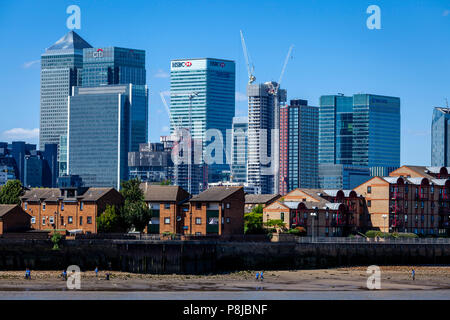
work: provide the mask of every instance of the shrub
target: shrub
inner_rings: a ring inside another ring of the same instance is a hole
[[[52,241],[54,245],[53,246],[53,250],[59,250],[59,244],[62,239],[62,235],[58,232],[54,232],[51,238],[51,242]]]

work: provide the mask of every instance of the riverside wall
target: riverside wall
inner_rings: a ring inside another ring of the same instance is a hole
[[[51,241],[43,240],[0,239],[0,270],[25,270],[26,266],[34,270],[62,270],[71,265],[78,265],[83,271],[92,270],[97,266],[102,270],[110,270],[140,273],[167,274],[203,274],[245,270],[279,270],[325,268],[346,266],[371,265],[450,265],[450,244],[388,244],[372,243],[368,244],[326,243],[264,242],[176,241],[93,240],[62,240],[59,250],[53,250]]]

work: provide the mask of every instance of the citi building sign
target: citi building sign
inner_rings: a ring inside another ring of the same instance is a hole
[[[103,50],[99,48],[100,49],[96,49],[98,50],[93,52],[93,57],[95,58],[99,58],[103,57]]]
[[[172,62],[172,68],[189,67],[193,66],[192,65],[192,62],[188,61],[184,62]]]

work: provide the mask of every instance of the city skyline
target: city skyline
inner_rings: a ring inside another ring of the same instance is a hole
[[[114,8],[103,2],[91,3],[84,1],[76,1],[81,9],[81,30],[76,30],[86,41],[99,47],[113,44],[141,49],[148,52],[146,67],[148,72],[150,118],[149,129],[150,141],[158,141],[160,135],[168,134],[169,120],[158,93],[169,90],[170,59],[209,56],[236,61],[236,116],[247,116],[247,104],[245,91],[247,73],[240,43],[239,28],[245,32],[248,49],[256,68],[255,73],[258,83],[278,79],[284,56],[290,44],[295,44],[294,52],[287,68],[281,87],[288,89],[288,99],[300,98],[309,100],[312,105],[318,105],[319,96],[342,92],[347,95],[359,92],[396,96],[402,98],[401,164],[430,164],[431,118],[433,107],[445,107],[447,75],[450,68],[449,59],[445,57],[450,45],[442,40],[448,37],[450,20],[449,5],[442,1],[430,1],[425,8],[413,0],[399,5],[380,0],[382,30],[369,30],[366,26],[368,3],[350,4],[339,4],[329,1],[302,4],[286,2],[281,5],[263,3],[259,6],[253,1],[241,3],[192,2],[191,6],[198,9],[193,17],[179,12],[177,3],[142,3],[142,10],[136,10],[137,4],[126,6],[118,3]],[[68,16],[65,11],[70,2],[36,4],[25,0],[20,6],[17,2],[3,3],[2,12],[10,11],[8,15],[0,13],[2,38],[15,50],[3,50],[0,59],[9,62],[3,66],[4,74],[9,74],[0,82],[4,106],[12,106],[0,120],[0,141],[24,140],[29,143],[38,143],[36,130],[39,126],[39,66],[38,59],[45,49],[68,32],[65,23]],[[232,11],[237,25],[227,28],[213,16],[201,17],[202,12],[215,12],[220,9],[225,13]],[[117,19],[107,24],[105,18],[117,17],[118,13],[124,10],[135,16],[137,22],[127,24]],[[259,31],[271,13],[278,23],[272,30],[266,28],[263,36]],[[250,24],[246,18],[250,7],[255,16]],[[164,20],[169,15],[179,22],[170,24]],[[163,32],[150,32],[161,27]],[[268,47],[266,38],[272,40]],[[142,24],[144,17],[148,23]]]

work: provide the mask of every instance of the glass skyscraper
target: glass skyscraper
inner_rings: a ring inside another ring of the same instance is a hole
[[[319,164],[337,164],[351,166],[350,171],[356,167],[369,168],[373,172],[378,172],[385,167],[387,172],[400,165],[400,98],[367,94],[356,94],[351,97],[336,95],[322,96],[320,100],[319,117]],[[324,181],[323,176],[328,169],[324,171],[319,169],[320,180]]]
[[[91,45],[84,40],[74,31],[71,31],[50,47],[46,51],[41,57],[41,86],[40,109],[40,150],[44,149],[45,144],[59,144],[60,136],[66,134],[67,130],[67,100],[72,88],[70,87],[78,85],[79,74],[79,70],[83,65],[83,48],[91,48]]]
[[[445,167],[449,166],[450,161],[450,132],[449,128],[450,118],[450,108],[442,108],[436,107],[433,111],[432,119],[431,132],[431,165],[438,167],[445,166]]]
[[[130,149],[130,110],[132,106],[131,92],[133,85],[113,85],[87,88],[81,87],[75,87],[72,95],[69,99],[69,107],[67,143],[67,170],[70,175],[79,175],[82,179],[85,186],[94,187],[113,187],[119,190],[121,181],[128,179],[128,169],[127,162]]]
[[[132,105],[130,112],[131,129],[131,138],[130,145],[131,151],[139,151],[139,144],[148,142],[148,90],[146,84],[145,51],[141,50],[115,47],[105,47],[103,48],[89,48],[83,50],[83,66],[79,82],[82,87],[92,87],[108,85],[116,85],[120,84],[124,85],[133,84],[130,94]]]
[[[224,148],[225,146],[227,130],[232,130],[232,120],[235,114],[235,61],[209,58],[200,58],[198,59],[177,59],[171,61],[170,102],[171,126],[171,134],[178,128],[188,128],[193,139],[202,141],[204,151],[211,141],[207,141],[206,131],[210,129],[217,129],[222,134]],[[229,169],[225,152],[222,152],[222,164],[217,163],[207,166],[211,177],[219,171]]]

